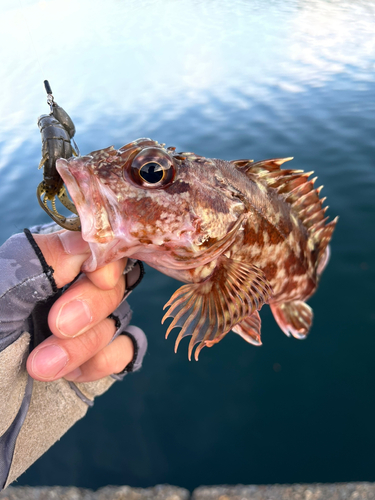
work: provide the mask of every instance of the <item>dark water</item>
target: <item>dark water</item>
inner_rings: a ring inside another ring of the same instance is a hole
[[[317,294],[310,301],[315,313],[314,327],[306,342],[286,338],[275,324],[267,306],[262,311],[263,346],[257,349],[231,333],[218,346],[203,350],[199,362],[188,362],[185,340],[176,356],[173,352],[174,337],[164,340],[165,327],[161,326],[162,307],[178,284],[150,268],[143,283],[131,297],[134,321],[148,333],[149,349],[141,372],[126,379],[97,400],[93,409],[18,481],[22,485],[75,485],[94,488],[107,484],[151,485],[171,482],[191,489],[200,484],[316,482],[375,480],[374,382],[375,316],[375,63],[375,1],[228,1],[65,1],[63,8],[57,0],[2,2],[0,124],[1,241],[28,226],[46,220],[35,199],[35,189],[42,176],[36,169],[40,158],[40,140],[36,122],[37,116],[48,111],[42,85],[43,78],[49,78],[57,101],[70,112],[77,126],[77,141],[83,153],[113,144],[118,147],[139,137],[148,137],[206,156],[226,159],[295,156],[292,167],[315,171],[324,186],[332,217],[341,216],[332,243],[332,257]]]

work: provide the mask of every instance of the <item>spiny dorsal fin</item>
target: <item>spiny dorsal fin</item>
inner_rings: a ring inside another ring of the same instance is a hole
[[[317,260],[318,264],[322,258],[324,261],[326,249],[331,239],[333,232],[338,221],[338,217],[336,215],[335,219],[326,225],[319,228],[320,229],[315,229],[315,226],[312,227],[313,231],[312,238],[318,250],[318,255]]]
[[[248,166],[254,162],[254,160],[250,159],[240,159],[238,160],[234,160],[230,161],[235,167],[242,170],[242,169],[246,169]]]
[[[279,158],[264,160],[255,163],[250,160],[235,160],[231,162],[236,168],[245,173],[251,178],[275,190],[286,202],[290,204],[294,213],[309,231],[311,237],[315,239],[313,234],[318,230],[320,235],[323,228],[329,226],[324,226],[326,220],[325,215],[326,208],[321,207],[326,198],[320,199],[319,196],[322,186],[318,188],[314,188],[314,182],[318,178],[308,179],[314,172],[304,172],[303,170],[281,169],[280,166],[284,163],[293,159],[291,156],[287,158]]]

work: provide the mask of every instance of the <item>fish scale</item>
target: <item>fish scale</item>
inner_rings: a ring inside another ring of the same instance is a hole
[[[92,255],[83,266],[83,270],[91,271],[112,261],[125,257],[140,259],[162,272],[184,283],[172,296],[164,308],[168,308],[162,321],[172,317],[166,336],[175,328],[181,328],[176,343],[176,348],[183,337],[190,336],[189,360],[196,345],[195,354],[197,360],[202,347],[211,347],[232,330],[250,344],[261,345],[261,320],[258,311],[266,304],[270,305],[275,319],[284,333],[300,339],[306,337],[311,327],[313,315],[312,310],[305,302],[316,290],[330,254],[329,243],[338,218],[328,223],[319,188],[314,188],[315,178],[309,179],[313,172],[280,168],[285,162],[293,158],[278,158],[256,162],[244,159],[229,161],[205,158],[190,152],[175,153],[175,149],[143,137],[116,150],[112,146],[81,157],[57,160],[57,168],[67,187],[80,217],[83,237],[90,245]]]

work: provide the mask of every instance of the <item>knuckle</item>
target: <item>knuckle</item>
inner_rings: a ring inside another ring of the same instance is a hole
[[[94,356],[105,344],[106,340],[103,334],[103,330],[100,326],[96,326],[89,330],[89,331],[74,339],[74,356],[85,359],[88,359]]]
[[[115,372],[116,368],[114,364],[113,359],[106,350],[103,350],[98,358],[97,365],[97,369],[102,373],[106,375],[110,374]]]
[[[116,289],[118,304],[121,302],[124,296],[125,290],[125,277],[123,274],[118,281],[115,288]]]
[[[90,352],[95,353],[102,349],[104,344],[105,346],[107,342],[106,329],[101,325],[97,325],[91,329],[90,333],[87,337],[86,342],[86,349]]]
[[[114,288],[106,293],[103,293],[103,298],[105,301],[106,306],[106,310],[110,313],[114,311],[118,307],[122,300],[124,294],[125,288],[124,283],[124,279],[122,276],[121,278]]]
[[[101,351],[98,357],[97,366],[99,372],[105,375],[109,375],[113,373],[118,373],[122,371],[125,367],[131,361],[131,357],[128,351],[126,343],[121,342],[122,338],[119,337],[109,346]]]

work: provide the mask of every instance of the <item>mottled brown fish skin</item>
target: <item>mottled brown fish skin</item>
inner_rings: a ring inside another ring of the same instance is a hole
[[[112,147],[94,152],[84,157],[58,161],[57,167],[69,190],[81,219],[83,237],[90,243],[92,257],[84,266],[89,271],[125,256],[141,259],[162,272],[187,284],[176,291],[166,306],[170,306],[163,320],[170,316],[174,318],[166,334],[176,325],[182,328],[176,343],[190,334],[189,357],[195,344],[199,344],[196,357],[203,346],[210,346],[220,341],[231,329],[249,342],[259,346],[261,322],[257,311],[268,302],[281,329],[288,335],[304,339],[312,324],[312,309],[303,302],[314,293],[329,257],[329,244],[337,219],[326,224],[324,200],[319,198],[321,188],[315,189],[313,180],[307,179],[311,173],[279,168],[288,159],[272,159],[254,163],[250,160],[232,160],[209,159],[190,153],[175,153],[174,148],[167,148],[150,139],[139,139],[117,150]]]
[[[244,262],[250,262],[260,268],[265,274],[272,287],[274,292],[271,302],[286,301],[297,299],[305,300],[314,292],[317,286],[316,263],[314,256],[308,247],[308,232],[301,222],[291,212],[290,206],[275,193],[271,189],[265,190],[263,184],[255,179],[249,179],[245,174],[234,169],[231,163],[221,160],[214,159],[205,164],[206,171],[211,172],[212,177],[220,178],[218,171],[222,174],[226,190],[231,189],[235,195],[245,203],[247,215],[247,219],[233,244],[228,251],[231,258]],[[210,207],[212,196],[204,196],[205,192],[196,190],[194,198],[195,203]],[[218,214],[228,214],[229,210],[222,199],[216,200],[211,209]],[[208,224],[217,224],[216,220],[211,219]],[[188,169],[193,168],[187,164]]]

